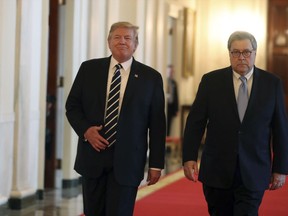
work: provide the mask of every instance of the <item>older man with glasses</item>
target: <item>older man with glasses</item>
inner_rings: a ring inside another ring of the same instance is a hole
[[[284,185],[288,171],[288,126],[287,115],[285,111],[283,87],[280,79],[271,73],[258,68],[254,65],[257,51],[257,43],[253,35],[247,32],[238,31],[231,34],[228,41],[228,49],[231,66],[213,71],[203,76],[194,102],[188,115],[184,134],[183,153],[184,174],[190,180],[196,182],[198,178],[203,184],[203,191],[207,202],[210,215],[217,216],[256,216],[266,189],[275,190],[280,188]],[[201,166],[198,174],[198,151],[205,129],[206,135],[201,161]]]

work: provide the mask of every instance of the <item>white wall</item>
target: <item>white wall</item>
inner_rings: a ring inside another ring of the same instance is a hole
[[[198,84],[203,74],[211,70],[230,65],[227,47],[228,38],[233,31],[240,30],[248,31],[255,35],[258,44],[258,48],[256,61],[256,65],[262,68],[266,69],[266,58],[267,16],[267,0],[244,0],[240,1],[222,0],[197,0],[197,4],[196,8],[197,12],[197,24],[195,54],[196,52],[195,59],[197,63],[195,66],[196,75],[195,76],[195,84]]]

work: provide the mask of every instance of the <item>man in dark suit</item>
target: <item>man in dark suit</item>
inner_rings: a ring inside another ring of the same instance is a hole
[[[210,215],[217,216],[256,216],[264,193],[266,189],[275,190],[283,187],[288,171],[288,129],[287,116],[285,112],[284,98],[282,84],[279,78],[254,66],[257,48],[257,43],[253,35],[247,32],[238,31],[231,34],[228,41],[228,48],[231,66],[208,73],[203,76],[194,102],[188,115],[184,134],[183,153],[184,174],[190,181],[196,181],[197,177],[203,184],[203,191],[207,202]],[[249,101],[243,118],[238,114],[237,103],[238,92],[242,82],[240,77],[247,81]],[[197,163],[198,151],[204,131],[206,130],[206,137],[201,158],[200,169],[198,178],[198,167]]]
[[[168,67],[167,76],[168,76],[167,83],[167,123],[167,135],[169,136],[171,132],[171,124],[174,117],[177,116],[178,110],[178,105],[179,107],[178,100],[178,90],[176,81],[174,79],[174,67],[173,65],[169,65]]]
[[[138,46],[138,27],[126,22],[119,22],[112,25],[108,37],[108,43],[112,56],[105,58],[88,60],[82,63],[67,99],[66,106],[66,114],[69,122],[79,137],[77,153],[75,164],[75,169],[83,178],[83,190],[84,212],[86,216],[132,216],[138,187],[144,176],[144,169],[146,162],[147,152],[149,148],[149,165],[147,181],[149,185],[155,184],[161,176],[161,171],[164,167],[165,141],[166,130],[165,119],[165,106],[162,77],[159,72],[135,60],[132,56]],[[116,142],[110,141],[106,134],[108,130],[106,119],[108,114],[107,100],[113,74],[117,63],[121,63],[120,70],[121,76],[118,120],[116,124]]]

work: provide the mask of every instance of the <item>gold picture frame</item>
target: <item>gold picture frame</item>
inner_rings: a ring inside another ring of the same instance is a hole
[[[188,8],[184,8],[183,15],[184,20],[183,24],[184,24],[183,44],[183,68],[182,73],[183,71],[183,76],[186,77],[193,76],[194,64],[194,53],[195,33],[195,26],[196,12],[193,10]]]

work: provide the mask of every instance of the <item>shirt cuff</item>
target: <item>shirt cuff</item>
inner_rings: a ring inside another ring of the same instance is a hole
[[[157,168],[150,168],[148,169],[159,171],[161,171],[161,169]]]

